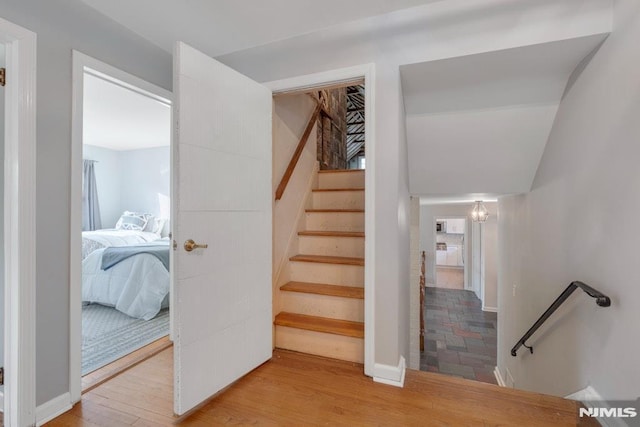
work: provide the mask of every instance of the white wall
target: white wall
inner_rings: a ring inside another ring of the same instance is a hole
[[[482,241],[481,243],[483,275],[483,293],[481,297],[483,310],[492,311],[497,311],[498,305],[497,301],[498,289],[498,258],[497,247],[498,237],[497,216],[495,212],[498,209],[495,203],[491,204],[487,203],[486,205],[490,206],[490,215],[486,222],[482,223]]]
[[[154,148],[123,151],[119,152],[121,168],[121,207],[122,211],[126,210],[151,213],[158,217],[169,217],[170,173],[170,147],[156,147]]]
[[[498,298],[501,319],[498,326],[498,365],[503,376],[509,370],[514,377],[516,387],[559,395],[566,395],[590,385],[606,399],[636,399],[640,393],[640,371],[638,367],[638,337],[640,289],[637,278],[637,267],[640,262],[637,225],[640,208],[640,144],[640,81],[637,76],[640,65],[640,3],[635,0],[617,0],[614,4],[614,31],[591,60],[576,71],[567,88],[530,194],[501,198],[499,222],[500,290]],[[535,349],[534,355],[522,348],[516,358],[509,356],[509,349],[572,280],[581,280],[611,297],[612,307],[601,308],[583,292],[578,290],[529,342]],[[511,289],[517,285],[515,298]]]
[[[69,390],[69,257],[68,251],[70,232],[69,224],[70,208],[71,117],[72,49],[77,49],[89,55],[165,88],[171,89],[172,75],[171,55],[103,16],[83,3],[74,1],[44,2],[37,0],[0,0],[0,16],[37,33],[37,101],[36,254],[36,346],[39,350],[36,356],[36,401],[39,406]]]
[[[144,149],[120,151],[84,144],[83,149],[83,158],[99,161],[95,165],[95,169],[102,223],[102,228],[113,228],[120,217],[125,210],[151,213],[157,216],[168,217],[167,206],[161,206],[160,200],[165,198],[168,202],[170,187],[170,152],[169,147],[159,147]]]
[[[612,0],[571,0],[564,2],[549,0],[526,2],[519,0],[488,0],[472,6],[465,0],[447,0],[374,18],[369,18],[222,56],[219,60],[254,79],[263,82],[367,63],[375,63],[375,86],[376,108],[375,117],[376,157],[375,184],[375,228],[373,237],[375,241],[375,349],[374,362],[396,367],[400,356],[408,357],[408,268],[408,191],[406,154],[399,65],[539,43],[608,31],[611,21],[607,19]]]
[[[301,227],[301,222],[304,221],[302,214],[307,206],[306,196],[313,183],[312,178],[317,166],[316,153],[317,134],[314,126],[301,156],[280,201],[274,201],[273,218],[273,316],[277,315],[281,311],[279,287],[290,280],[289,257],[297,254],[298,246],[298,239],[297,232]],[[273,169],[272,186],[274,196],[276,190],[312,114],[315,108],[315,102],[306,94],[294,95],[278,96],[274,98],[273,123]]]

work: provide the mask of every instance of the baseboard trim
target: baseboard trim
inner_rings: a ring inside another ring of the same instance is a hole
[[[406,363],[405,358],[401,355],[399,363],[397,366],[386,365],[377,363],[374,364],[373,380],[378,383],[390,385],[402,388],[404,385],[406,370]]]
[[[483,306],[482,309],[482,311],[487,312],[497,313],[498,312],[498,308],[497,307],[493,307]]]
[[[603,408],[610,409],[609,403],[591,386],[587,386],[587,387],[564,397],[567,399],[579,401],[583,404],[585,408]],[[627,423],[620,418],[596,417],[597,421],[604,427],[626,427]]]
[[[494,375],[499,386],[502,387],[506,387],[506,384],[504,380],[498,367],[496,366],[494,369]]]
[[[41,426],[72,408],[71,401],[71,396],[69,392],[66,392],[37,407],[36,410],[36,426]]]

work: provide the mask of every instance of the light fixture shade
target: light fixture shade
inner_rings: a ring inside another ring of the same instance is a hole
[[[484,204],[480,201],[476,201],[472,210],[471,215],[472,221],[477,222],[485,222],[489,216],[488,211]]]

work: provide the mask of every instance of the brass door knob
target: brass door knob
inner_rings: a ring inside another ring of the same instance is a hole
[[[201,248],[205,249],[208,248],[208,244],[196,244],[195,240],[190,239],[184,242],[184,249],[188,252],[190,252],[194,250],[194,249]]]

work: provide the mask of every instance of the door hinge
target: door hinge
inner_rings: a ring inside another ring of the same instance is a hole
[[[4,385],[4,368],[2,367],[0,367],[0,385]]]
[[[6,69],[4,68],[0,68],[0,86],[4,87],[6,83]]]

